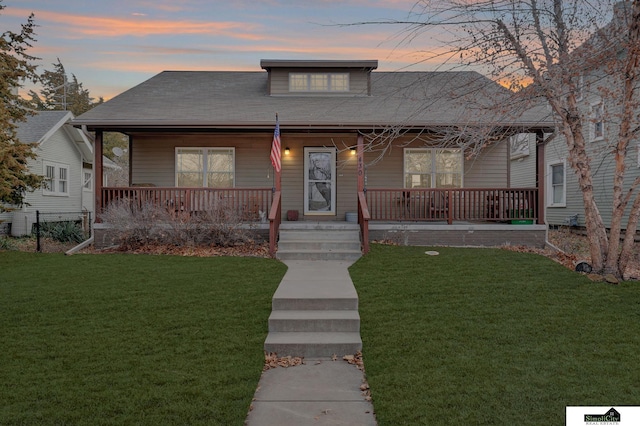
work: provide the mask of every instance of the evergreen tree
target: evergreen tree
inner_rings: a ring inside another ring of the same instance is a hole
[[[71,73],[71,78],[68,77],[64,66],[58,57],[51,70],[46,70],[39,76],[42,83],[42,88],[39,94],[33,91],[29,92],[32,108],[40,110],[67,110],[72,112],[74,116],[78,116],[104,101],[101,97],[96,103],[91,96],[89,90],[84,88],[75,75]]]
[[[20,32],[5,31],[0,36],[0,212],[8,209],[8,205],[21,205],[24,200],[25,191],[33,190],[41,184],[42,178],[29,172],[27,165],[28,159],[35,158],[32,144],[26,144],[18,142],[16,133],[17,123],[24,121],[29,113],[28,102],[19,96],[17,90],[25,80],[36,82],[38,78],[35,65],[31,64],[36,58],[26,53],[35,41],[33,13],[27,19],[26,23],[21,25]],[[6,7],[0,2],[0,12]]]

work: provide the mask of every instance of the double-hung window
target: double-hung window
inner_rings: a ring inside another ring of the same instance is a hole
[[[230,188],[234,187],[235,179],[235,152],[234,148],[176,148],[176,186],[181,187],[199,187],[222,188]]]
[[[549,179],[549,188],[550,188],[548,204],[549,207],[566,207],[566,185],[565,162],[563,161],[553,163],[549,164],[548,175]]]
[[[421,148],[406,148],[404,152],[404,172],[405,188],[451,188],[462,187],[463,179],[463,159],[461,150],[457,149]]]
[[[43,193],[44,195],[63,196],[69,196],[69,182],[68,178],[69,174],[69,166],[62,164],[44,161],[43,163],[44,171],[44,180]]]

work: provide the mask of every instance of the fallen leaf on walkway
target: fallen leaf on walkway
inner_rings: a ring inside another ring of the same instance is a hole
[[[364,373],[364,365],[362,353],[363,352],[359,351],[354,355],[346,355],[342,358],[350,364],[354,365],[360,370]],[[365,398],[365,400],[369,402],[372,400],[370,388],[366,379],[366,376],[363,376],[363,382],[360,387],[361,393]]]
[[[343,360],[347,361],[349,364],[356,365],[359,370],[364,371],[364,366],[363,361],[362,354],[359,350],[355,355],[344,355]]]
[[[337,360],[337,356],[338,355],[334,354],[332,356],[332,361],[336,361]]]
[[[304,363],[304,357],[294,357],[290,356],[284,357],[278,357],[276,353],[269,353],[265,352],[265,364],[263,370],[264,371],[274,368],[281,367],[286,368],[300,365]]]

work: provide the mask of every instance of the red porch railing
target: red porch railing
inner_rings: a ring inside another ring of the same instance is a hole
[[[269,245],[269,251],[271,256],[274,257],[276,256],[276,245],[279,233],[279,228],[281,221],[281,191],[275,191],[274,194],[273,199],[269,213],[270,232]]]
[[[369,232],[368,225],[370,218],[370,216],[367,204],[366,197],[364,192],[358,192],[358,222],[360,226],[362,246],[363,255],[369,252]]]
[[[178,212],[192,213],[206,210],[216,206],[222,205],[236,210],[242,219],[248,221],[261,221],[261,211],[265,219],[273,198],[272,188],[231,188],[227,189],[205,188],[148,187],[103,187],[102,192],[102,198],[101,213],[112,203],[118,200],[126,200],[133,206],[141,207],[150,204],[165,207],[170,210]]]
[[[537,221],[538,213],[538,188],[454,188],[452,189],[367,189],[365,196],[370,215],[370,220],[381,221],[445,221],[450,224],[454,221],[503,221],[521,219]]]

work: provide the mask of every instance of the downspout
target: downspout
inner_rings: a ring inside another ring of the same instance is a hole
[[[94,242],[94,237],[92,234],[91,237],[76,246],[65,252],[65,255],[70,255],[74,254],[80,250],[90,245]]]

